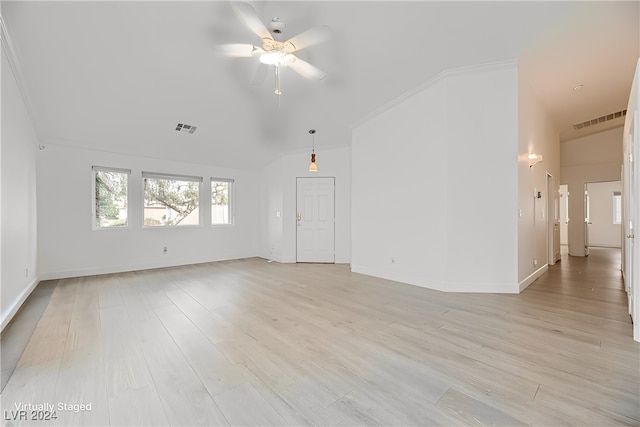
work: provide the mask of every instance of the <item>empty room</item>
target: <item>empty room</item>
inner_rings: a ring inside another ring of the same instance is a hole
[[[640,425],[640,249],[634,246],[640,217],[640,126],[640,3],[633,1],[510,2],[458,1],[1,1],[0,6],[1,62],[0,233],[0,406],[2,425],[65,426],[285,426]]]

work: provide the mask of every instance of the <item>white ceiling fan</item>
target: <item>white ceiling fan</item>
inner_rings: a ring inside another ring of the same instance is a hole
[[[247,3],[234,3],[233,8],[251,31],[261,38],[261,44],[257,46],[250,44],[228,44],[221,46],[220,50],[226,55],[232,57],[259,57],[260,66],[256,73],[254,81],[264,77],[265,65],[273,65],[275,73],[275,95],[281,95],[279,67],[288,67],[307,79],[320,80],[326,78],[327,74],[316,67],[294,55],[294,53],[300,50],[327,40],[332,32],[327,25],[312,28],[284,41],[275,40],[274,35],[280,35],[285,25],[277,18],[273,18],[270,24],[271,31],[263,23],[252,6]]]

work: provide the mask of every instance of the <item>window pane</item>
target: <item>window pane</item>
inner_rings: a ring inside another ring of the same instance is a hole
[[[181,180],[178,178],[144,178],[144,226],[170,226],[199,225],[199,197],[200,183],[189,180]]]
[[[614,192],[613,199],[613,224],[621,224],[622,209],[621,202],[621,196],[619,192]]]
[[[94,223],[95,227],[103,228],[116,227],[126,227],[128,224],[127,220],[128,216],[128,174],[124,173],[104,170],[96,170],[94,173],[94,182],[95,198]]]
[[[231,200],[230,196],[231,182],[227,181],[218,181],[212,180],[211,185],[212,225],[225,224],[231,224]]]

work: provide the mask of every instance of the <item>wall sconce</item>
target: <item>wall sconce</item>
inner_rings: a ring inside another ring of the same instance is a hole
[[[317,172],[318,170],[316,163],[314,150],[315,148],[315,136],[316,130],[312,129],[308,131],[310,132],[308,133],[312,135],[312,148],[311,161],[308,170],[310,172]]]
[[[532,153],[528,155],[529,163],[529,167],[533,167],[536,164],[543,161],[543,156],[538,154]]]

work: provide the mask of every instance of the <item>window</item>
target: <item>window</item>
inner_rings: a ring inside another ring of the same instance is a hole
[[[142,172],[144,191],[144,226],[154,227],[200,225],[199,201],[202,178],[196,177],[162,174],[147,172]]]
[[[219,225],[232,224],[232,186],[234,181],[229,179],[215,178],[211,178],[211,225]]]
[[[613,193],[613,224],[621,224],[622,209],[621,200],[621,192],[615,191]]]
[[[130,174],[130,170],[92,166],[93,176],[93,227],[96,229],[126,227],[128,226],[128,178]]]

